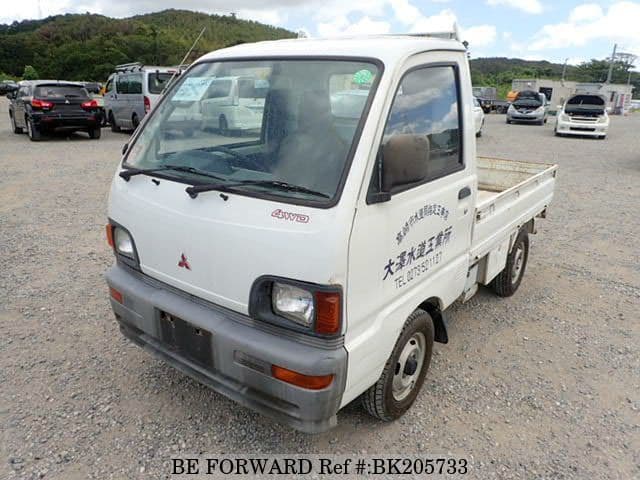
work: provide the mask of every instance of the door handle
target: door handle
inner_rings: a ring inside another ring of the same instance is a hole
[[[461,200],[471,195],[471,189],[467,186],[463,187],[458,193],[458,199]]]

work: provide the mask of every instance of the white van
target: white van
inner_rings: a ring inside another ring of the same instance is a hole
[[[217,128],[221,134],[227,136],[234,132],[240,133],[252,130],[260,130],[262,123],[262,114],[264,107],[265,96],[268,89],[268,82],[254,77],[239,76],[217,78],[212,81],[207,91],[200,102],[204,122],[206,122],[206,127]]]
[[[326,40],[302,39],[246,44],[215,51],[199,59],[173,85],[129,143],[110,190],[107,237],[117,259],[106,275],[113,310],[122,334],[176,368],[239,403],[306,432],[321,432],[336,424],[339,409],[361,396],[366,410],[384,422],[398,418],[413,405],[429,368],[434,342],[447,343],[446,310],[456,299],[469,300],[481,284],[506,297],[517,291],[526,269],[535,217],[544,217],[553,195],[557,166],[476,156],[472,92],[466,48],[457,39],[405,35]],[[216,130],[194,130],[191,121],[181,122],[185,109],[207,108],[203,94],[216,79],[245,76],[268,80],[259,130],[248,136],[226,137]]]
[[[145,116],[155,105],[166,86],[178,72],[176,68],[147,66],[138,63],[118,65],[115,72],[109,78],[105,86],[104,100],[106,117],[113,131],[132,130],[136,128]]]

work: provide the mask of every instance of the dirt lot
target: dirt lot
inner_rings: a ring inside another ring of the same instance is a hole
[[[539,222],[539,234],[533,237],[529,268],[519,292],[511,299],[500,299],[484,289],[469,303],[452,307],[449,317],[449,345],[437,345],[431,370],[415,407],[400,421],[386,425],[373,421],[354,403],[338,414],[339,427],[318,437],[300,434],[238,406],[161,363],[123,339],[111,315],[103,274],[113,260],[104,238],[107,192],[127,135],[104,130],[99,142],[80,135],[34,143],[10,132],[5,98],[0,100],[0,327],[0,458],[0,478],[108,479],[168,477],[170,456],[185,453],[259,452],[266,453],[451,453],[473,459],[472,478],[581,479],[594,478],[640,478],[640,206],[640,115],[613,119],[608,140],[554,138],[551,127],[505,125],[503,116],[489,116],[478,148],[481,154],[560,164],[556,198],[548,220]]]

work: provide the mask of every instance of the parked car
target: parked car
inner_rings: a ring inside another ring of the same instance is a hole
[[[200,101],[203,119],[207,127],[216,128],[225,136],[236,133],[260,129],[262,124],[262,114],[264,107],[265,95],[268,87],[267,82],[248,76],[217,77],[211,83],[206,93]]]
[[[118,65],[115,72],[109,76],[104,89],[104,106],[107,118],[113,131],[128,130],[134,130],[146,115],[156,104],[165,88],[174,76],[179,73],[178,69],[167,67],[145,66],[139,63]]]
[[[547,122],[549,104],[544,94],[539,92],[531,91],[519,91],[516,96],[515,99],[507,109],[506,120],[508,124],[516,122],[531,123],[542,125]]]
[[[608,131],[610,121],[606,109],[606,97],[599,94],[595,94],[578,93],[569,97],[559,111],[556,118],[556,123],[554,131],[557,136],[570,135],[590,136],[602,139],[606,138]]]
[[[92,99],[95,99],[98,105],[100,110],[101,122],[101,126],[107,126],[107,117],[104,109],[104,105],[103,86],[98,82],[84,82],[83,84],[89,93]]]
[[[473,112],[474,122],[476,137],[480,137],[482,134],[482,129],[484,125],[484,111],[479,101],[476,97],[473,97]]]
[[[199,59],[169,90],[128,144],[111,186],[106,233],[116,261],[106,274],[114,316],[125,336],[174,367],[241,404],[306,432],[321,432],[336,424],[338,410],[360,397],[367,412],[384,421],[396,420],[412,406],[424,382],[436,341],[447,343],[446,309],[458,299],[468,301],[483,284],[505,298],[515,293],[521,284],[530,253],[529,236],[535,232],[535,217],[544,217],[553,196],[557,166],[531,162],[476,158],[470,69],[465,46],[457,39],[433,38],[423,34],[323,40],[279,40],[217,50]],[[225,77],[254,76],[269,80],[262,109],[260,135],[249,139],[227,138],[214,129],[188,138],[172,133],[178,130],[177,107],[191,102],[205,107],[200,93],[223,72]],[[357,86],[368,92],[362,104],[345,92]],[[358,79],[372,79],[364,86]]]
[[[101,135],[101,115],[98,103],[89,94],[82,84],[78,83],[54,80],[21,81],[18,90],[10,94],[12,100],[9,107],[9,113],[13,132],[19,134],[26,130],[31,141],[39,141],[42,134],[63,130],[68,132],[79,131],[86,131],[92,139],[99,139]]]
[[[18,86],[16,82],[12,80],[3,80],[5,81],[0,81],[0,95],[5,95],[9,93],[18,89]]]

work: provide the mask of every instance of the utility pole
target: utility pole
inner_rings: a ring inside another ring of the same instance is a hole
[[[610,63],[606,81],[605,83],[611,83],[614,64],[616,57],[617,44],[614,44],[612,55],[610,61]]]
[[[563,67],[561,81],[561,83],[564,87],[564,83],[566,74],[567,65],[569,58],[566,58]]]

